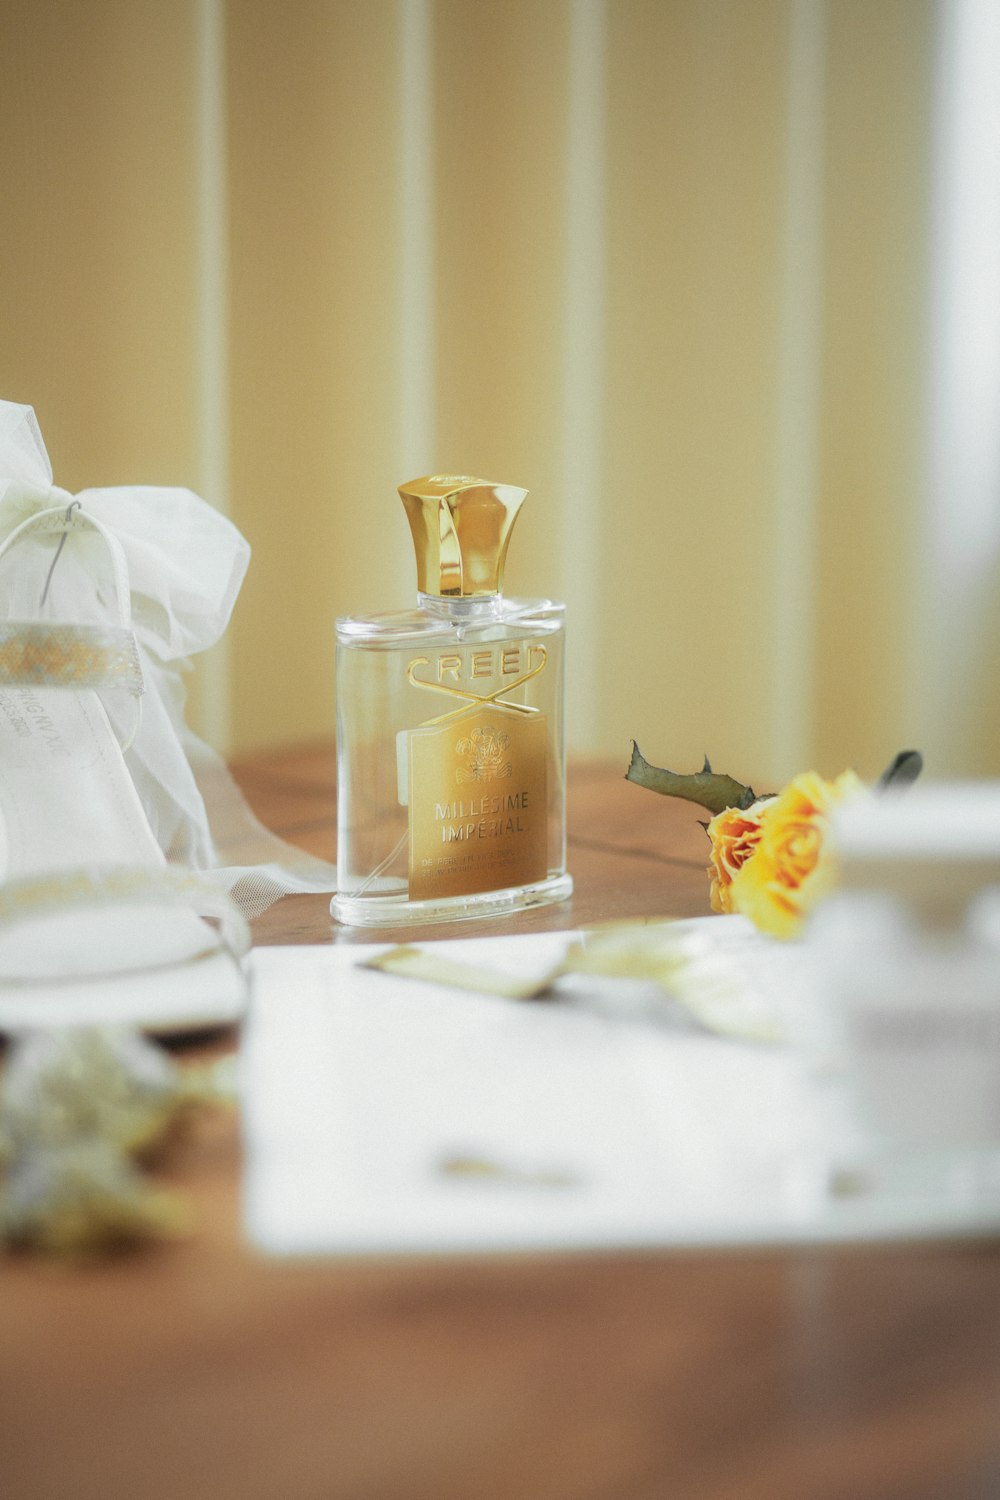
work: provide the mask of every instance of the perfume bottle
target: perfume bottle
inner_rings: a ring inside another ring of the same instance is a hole
[[[400,486],[417,556],[418,608],[408,612],[337,620],[338,885],[330,910],[345,925],[394,926],[501,914],[567,898],[573,886],[565,867],[564,606],[547,600],[504,599],[501,580],[511,531],[527,491],[468,477],[430,476]]]

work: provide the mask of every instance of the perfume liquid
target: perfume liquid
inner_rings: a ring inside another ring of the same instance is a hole
[[[402,613],[337,621],[338,888],[330,909],[341,923],[365,926],[395,926],[500,914],[567,898],[573,886],[565,867],[564,607],[548,600],[504,599],[501,579],[511,529],[526,491],[464,477],[432,476],[400,487],[417,554],[418,608]]]

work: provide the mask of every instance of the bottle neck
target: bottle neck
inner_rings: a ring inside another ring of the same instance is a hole
[[[418,592],[418,604],[421,609],[440,619],[464,623],[489,620],[500,617],[503,596],[499,593],[472,597],[446,597]]]

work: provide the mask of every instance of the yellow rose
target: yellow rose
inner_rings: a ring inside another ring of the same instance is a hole
[[[727,808],[713,817],[707,829],[711,842],[711,863],[708,869],[711,881],[710,894],[711,909],[717,913],[732,913],[735,909],[732,904],[731,891],[733,878],[753,852],[761,836],[760,817],[767,804],[765,800],[756,802],[748,809]]]
[[[781,938],[794,937],[807,913],[834,884],[834,871],[826,842],[830,812],[837,803],[864,790],[854,772],[848,770],[830,784],[811,771],[795,778],[779,796],[754,805],[759,809],[759,831],[748,859],[745,855],[728,884],[728,909],[748,916],[760,930]]]

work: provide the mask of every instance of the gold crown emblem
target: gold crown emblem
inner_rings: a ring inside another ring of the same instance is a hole
[[[509,742],[509,734],[487,725],[475,728],[469,736],[459,741],[456,747],[458,755],[464,757],[467,764],[456,769],[456,780],[460,783],[471,781],[483,782],[512,777],[512,765],[505,757]]]

